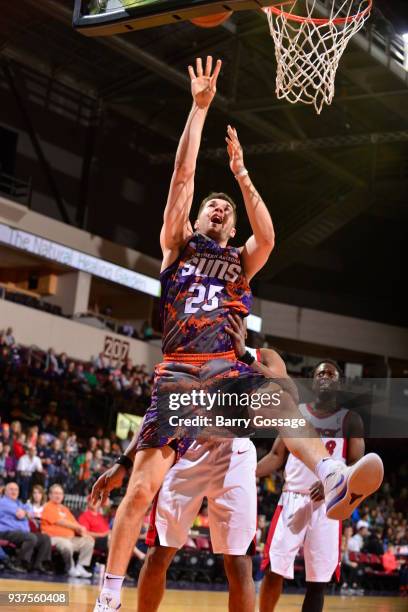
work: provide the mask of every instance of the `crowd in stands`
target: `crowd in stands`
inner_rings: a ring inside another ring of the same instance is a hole
[[[93,483],[114,461],[128,444],[128,440],[120,440],[112,430],[102,426],[98,413],[91,415],[95,405],[84,402],[84,397],[118,394],[128,400],[136,395],[147,404],[151,393],[151,376],[144,366],[134,366],[129,360],[120,368],[113,368],[102,354],[91,363],[85,364],[72,361],[64,354],[58,355],[51,349],[44,353],[29,351],[18,346],[11,328],[0,334],[0,499],[0,559],[11,571],[22,573],[31,568],[48,574],[56,564],[50,565],[51,552],[59,553],[60,571],[76,577],[89,577],[96,553],[106,555],[113,518],[111,508],[98,508],[82,502],[81,512],[63,501],[75,495],[85,501]],[[387,477],[380,492],[354,513],[343,529],[343,588],[353,590],[373,586],[366,576],[375,575],[377,580],[390,578],[389,584],[407,594],[408,568],[408,464],[401,462]],[[278,474],[258,481],[258,554],[262,553],[272,515],[278,501],[283,477]],[[207,509],[204,505],[193,527],[199,537],[193,535],[188,542],[189,549],[204,547],[209,550]],[[1,542],[14,545],[14,556],[6,544],[2,549]],[[144,553],[136,549],[135,553],[141,561]],[[115,508],[122,492],[117,492]]]

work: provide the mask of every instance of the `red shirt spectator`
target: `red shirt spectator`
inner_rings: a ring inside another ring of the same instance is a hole
[[[110,530],[108,520],[98,511],[97,507],[88,502],[88,509],[82,513],[79,517],[78,522],[87,529],[88,535],[95,537],[103,537],[107,536]]]
[[[384,570],[387,574],[391,574],[398,569],[398,562],[395,556],[394,552],[394,548],[391,544],[387,550],[382,557],[382,562]]]

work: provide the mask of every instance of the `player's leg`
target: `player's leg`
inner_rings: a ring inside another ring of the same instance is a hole
[[[158,609],[164,593],[166,582],[166,572],[177,550],[185,544],[191,526],[201,507],[211,473],[211,452],[206,444],[200,445],[194,442],[179,461],[169,470],[164,479],[162,486],[151,511],[150,524],[146,540],[150,548],[139,576],[138,587],[138,608],[140,612],[153,612]]]
[[[273,572],[268,568],[262,581],[260,592],[259,607],[259,612],[273,612],[282,592],[284,577]]]
[[[327,518],[324,504],[317,505],[313,504],[313,512],[306,532],[303,550],[304,554],[306,575],[306,593],[302,609],[303,612],[323,612],[325,587],[340,567],[341,522],[332,520]]]
[[[138,612],[156,612],[159,608],[159,606],[163,597],[166,585],[166,576],[167,570],[173,559],[178,549],[158,545],[150,548],[146,556],[143,566],[139,575],[137,592],[138,600]]]
[[[326,583],[312,582],[306,582],[306,592],[302,607],[302,612],[322,612],[324,604],[324,594],[326,586]]]
[[[260,601],[260,612],[273,612],[281,593],[284,578],[293,579],[294,575],[294,564],[297,553],[303,545],[307,527],[306,523],[294,532],[290,526],[294,515],[304,506],[305,498],[290,492],[283,492],[272,518],[264,551],[264,557],[261,567],[266,572],[261,586]]]
[[[246,438],[220,442],[214,449],[214,459],[211,475],[211,484],[208,495],[209,518],[211,539],[214,552],[224,554],[224,564],[229,586],[229,611],[252,612],[255,607],[256,594],[252,573],[252,558],[248,553],[253,547],[256,531],[257,509],[257,497],[255,473],[256,465],[256,451],[254,445]]]
[[[224,554],[224,565],[229,585],[229,606],[228,608],[230,612],[252,612],[255,610],[256,596],[255,587],[252,575],[252,559],[250,555],[230,555]]]
[[[357,506],[367,497],[377,490],[382,483],[384,471],[382,461],[378,455],[370,453],[348,468],[343,462],[332,459],[317,433],[311,424],[307,422],[302,432],[302,437],[298,437],[295,430],[283,425],[277,428],[288,450],[305,464],[323,482],[325,493],[327,515],[333,519],[342,520],[349,517]],[[280,403],[277,408],[269,409],[271,416],[288,419],[304,419],[293,397],[293,394],[283,379],[278,382],[270,382],[267,387],[263,387],[262,392],[271,393],[271,405],[273,406],[273,394],[280,393]]]
[[[120,592],[132,552],[139,535],[144,517],[166,474],[174,462],[175,452],[169,445],[159,448],[149,448],[140,450],[136,453],[132,472],[125,495],[120,504],[115,517],[103,587],[95,609],[102,612],[117,609],[120,604]]]

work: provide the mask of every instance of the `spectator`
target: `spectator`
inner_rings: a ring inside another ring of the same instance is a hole
[[[97,379],[95,367],[93,365],[89,365],[87,370],[84,372],[84,376],[87,383],[90,389],[96,389],[98,385],[98,379]]]
[[[88,501],[87,510],[82,513],[79,517],[78,522],[86,528],[87,534],[95,538],[95,547],[99,550],[107,551],[110,532],[109,522],[108,521],[103,514],[103,510],[100,505],[93,505],[89,497]]]
[[[369,553],[374,554],[379,556],[383,555],[384,551],[384,547],[382,539],[382,528],[377,528],[370,533],[368,538],[363,548],[363,551]]]
[[[77,435],[73,432],[71,432],[68,437],[66,441],[66,445],[65,449],[67,453],[74,456],[78,454],[79,446],[78,448]]]
[[[359,552],[362,550],[364,543],[364,538],[368,536],[369,534],[368,528],[369,526],[367,522],[363,520],[359,520],[356,527],[357,531],[356,534],[351,537],[348,542],[348,552]]]
[[[10,444],[12,443],[10,425],[7,423],[3,423],[0,435],[0,438],[4,445],[5,444]]]
[[[390,544],[387,548],[387,550],[382,556],[382,562],[384,570],[387,574],[392,574],[396,572],[399,568],[399,564],[396,558],[394,546]]]
[[[103,455],[102,450],[98,448],[95,452],[93,458],[91,462],[91,469],[92,477],[94,478],[98,478],[105,470],[106,469],[104,465],[103,459]]]
[[[48,469],[48,485],[53,484],[56,482],[64,482],[68,475],[68,464],[62,449],[61,439],[55,438],[52,443],[51,449],[48,449],[47,458],[49,460]]]
[[[33,486],[31,495],[26,505],[30,515],[30,517],[35,524],[39,531],[40,529],[40,523],[42,514],[46,501],[46,495],[43,486],[38,484]]]
[[[68,508],[63,505],[64,493],[62,486],[58,484],[55,484],[50,487],[49,494],[49,500],[45,505],[41,519],[41,528],[42,532],[50,536],[52,544],[61,554],[63,558],[66,572],[72,577],[80,577],[89,578],[93,575],[86,570],[84,566],[89,566],[91,562],[94,546],[94,539],[87,534],[86,528],[78,523]],[[73,555],[75,551],[79,553],[77,565],[74,564]]]
[[[28,447],[27,453],[20,457],[17,464],[17,480],[20,488],[21,496],[24,501],[27,500],[32,482],[34,478],[38,478],[38,474],[42,474],[43,470],[41,459],[37,455],[36,447]]]
[[[95,360],[94,363],[96,370],[109,372],[110,368],[110,364],[109,359],[105,357],[103,352],[101,352]]]
[[[49,348],[47,353],[46,356],[45,364],[45,368],[47,371],[50,370],[56,373],[56,374],[60,374],[61,372],[58,360],[54,349],[53,348]]]
[[[6,480],[7,476],[6,465],[6,456],[4,452],[4,446],[2,441],[0,439],[0,486],[3,485]]]
[[[5,481],[9,481],[11,479],[15,479],[16,475],[17,459],[12,455],[11,450],[12,450],[10,444],[4,444],[3,451],[4,463],[5,477],[4,475]]]
[[[68,358],[66,353],[64,352],[59,356],[58,361],[58,367],[60,374],[64,374],[66,371],[68,367]]]
[[[47,535],[39,533],[31,533],[29,523],[29,511],[27,507],[18,500],[19,488],[16,482],[11,482],[6,485],[4,495],[0,500],[0,538],[8,541],[14,544],[18,547],[16,558],[16,563],[11,566],[12,570],[23,573],[32,568],[35,571],[48,574],[51,572],[43,565],[51,560],[51,543],[50,539]]]
[[[17,344],[16,343],[13,333],[13,331],[12,327],[8,327],[3,337],[3,341],[6,346],[11,347]]]
[[[133,337],[135,333],[135,329],[134,326],[129,323],[126,323],[121,327],[120,332],[124,335],[129,337]]]
[[[83,456],[83,461],[80,463],[78,477],[79,481],[86,483],[91,479],[92,471],[93,454],[92,451],[87,451]]]
[[[88,441],[88,450],[90,450],[92,452],[96,451],[96,450],[98,447],[98,441],[96,437],[95,436],[91,436]]]

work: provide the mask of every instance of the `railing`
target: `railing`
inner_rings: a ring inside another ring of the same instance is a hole
[[[32,183],[30,178],[26,181],[16,178],[15,176],[9,175],[3,172],[0,172],[0,193],[6,194],[10,198],[19,202],[27,204],[30,208],[32,193]]]

